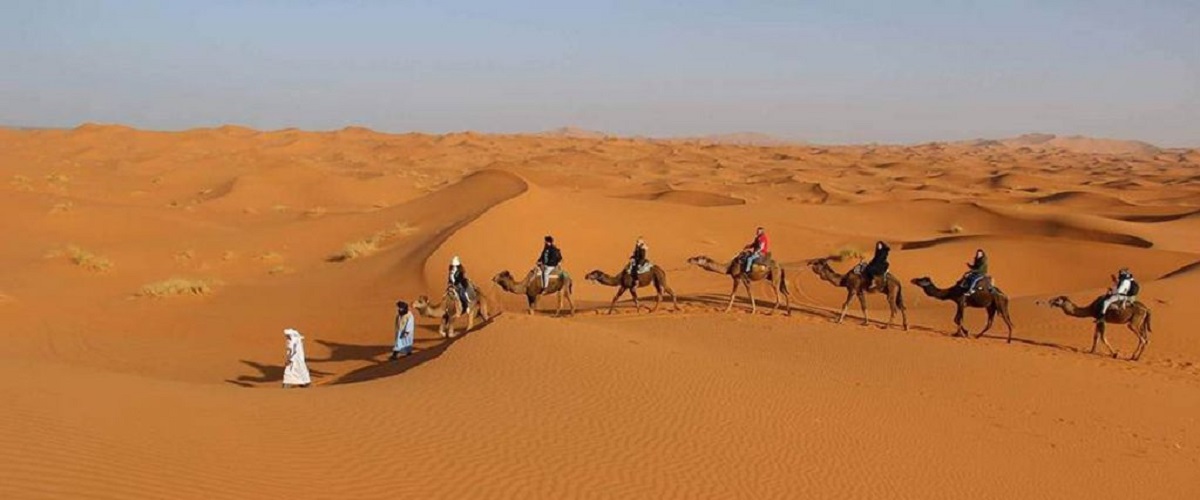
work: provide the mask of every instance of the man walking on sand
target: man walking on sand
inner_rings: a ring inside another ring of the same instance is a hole
[[[397,308],[397,312],[395,320],[395,343],[389,360],[395,360],[410,355],[413,348],[413,337],[415,326],[414,316],[409,309],[409,305],[403,301],[396,302]]]
[[[311,382],[309,371],[306,365],[305,353],[303,345],[303,336],[295,329],[288,328],[283,331],[287,342],[287,355],[283,375],[283,388],[302,387],[308,387]]]

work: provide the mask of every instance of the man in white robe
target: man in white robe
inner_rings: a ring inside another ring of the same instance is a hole
[[[283,375],[283,387],[307,387],[311,383],[310,374],[306,364],[305,353],[303,343],[303,337],[297,330],[289,328],[284,330],[284,334],[287,341],[287,357]]]

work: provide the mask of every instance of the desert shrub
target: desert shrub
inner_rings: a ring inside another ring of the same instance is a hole
[[[343,262],[371,255],[379,251],[383,244],[396,238],[409,235],[416,232],[417,228],[405,222],[398,222],[390,228],[379,231],[367,238],[347,243],[340,251],[329,257],[328,261],[337,262]]]
[[[136,296],[156,298],[191,295],[196,296],[202,296],[212,294],[219,283],[211,280],[182,278],[171,278],[166,280],[145,285],[137,292]]]

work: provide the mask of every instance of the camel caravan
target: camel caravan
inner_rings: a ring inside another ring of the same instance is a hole
[[[879,240],[869,263],[860,261],[845,273],[836,272],[830,262],[843,260],[838,256],[813,259],[805,262],[819,280],[845,290],[846,295],[835,322],[842,323],[852,302],[857,299],[862,315],[862,325],[870,324],[866,302],[870,294],[885,296],[890,313],[884,328],[892,328],[899,312],[901,327],[907,332],[909,325],[902,281],[889,270],[890,246]],[[719,260],[703,255],[688,258],[687,263],[706,271],[730,277],[732,285],[724,310],[732,311],[740,287],[744,289],[751,313],[757,313],[757,302],[751,284],[766,281],[774,295],[774,303],[768,314],[773,314],[782,308],[786,315],[791,315],[791,291],[785,269],[772,255],[768,236],[764,228],[758,227],[753,241],[730,260]],[[1047,304],[1072,317],[1092,319],[1094,323],[1092,354],[1101,342],[1115,359],[1118,355],[1106,339],[1106,324],[1125,324],[1135,335],[1138,343],[1129,359],[1137,361],[1145,351],[1151,331],[1151,310],[1136,298],[1140,287],[1127,269],[1120,269],[1108,291],[1082,308],[1064,296],[1055,297]],[[979,338],[990,330],[997,315],[1005,323],[1009,344],[1013,338],[1013,324],[1009,309],[1009,299],[988,273],[988,257],[984,249],[978,249],[962,277],[949,288],[941,288],[927,275],[909,281],[931,299],[954,303],[954,336],[971,337],[963,322],[966,309],[984,309],[987,323],[973,338]],[[491,281],[504,292],[525,297],[528,315],[535,314],[539,298],[553,295],[558,303],[553,315],[562,316],[565,302],[568,314],[575,315],[572,275],[562,266],[563,256],[552,236],[545,236],[541,251],[532,268],[519,280],[508,270],[500,271]],[[680,310],[676,294],[668,283],[666,270],[648,259],[648,246],[640,236],[626,264],[615,275],[597,269],[586,273],[585,281],[618,289],[606,309],[610,315],[615,311],[619,300],[628,292],[631,297],[635,314],[643,310],[639,289],[651,287],[656,291],[654,304],[645,308],[650,313],[657,311],[665,296],[669,297],[674,311]],[[457,338],[456,321],[466,318],[466,331],[473,330],[477,318],[485,323],[490,319],[488,299],[478,286],[468,280],[462,263],[455,255],[449,268],[446,293],[441,303],[434,305],[427,296],[418,297],[411,306],[421,316],[440,319],[439,334],[445,338]]]

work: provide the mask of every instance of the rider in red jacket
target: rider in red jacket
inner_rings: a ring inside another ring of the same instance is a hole
[[[752,242],[743,249],[746,255],[744,272],[749,273],[754,262],[770,252],[770,247],[769,238],[763,227],[756,228],[756,236]]]

